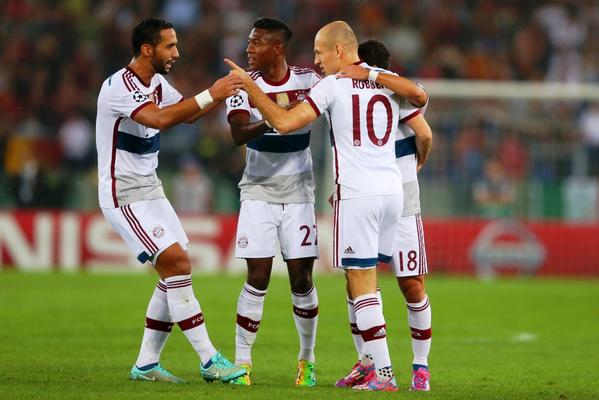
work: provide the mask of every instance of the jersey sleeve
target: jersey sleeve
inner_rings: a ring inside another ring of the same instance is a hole
[[[163,91],[162,96],[163,96],[161,104],[162,106],[166,106],[170,105],[175,104],[185,99],[173,86],[172,87],[166,79],[162,79],[162,83]]]
[[[404,123],[417,115],[421,114],[420,108],[413,105],[408,101],[402,97],[399,103],[399,122]]]
[[[333,85],[335,77],[331,76],[321,80],[314,85],[310,91],[310,95],[306,97],[305,101],[312,107],[319,117],[329,106],[332,100],[334,91]]]
[[[319,74],[313,71],[313,72],[311,75],[311,87],[315,86],[316,84],[322,80],[322,79]]]
[[[107,98],[109,108],[120,115],[133,119],[138,112],[145,107],[153,103],[148,96],[137,90],[132,90],[130,91],[123,87],[114,86],[113,90],[109,91]]]
[[[423,114],[425,113],[427,108],[429,104],[430,99],[430,95],[423,85],[421,83],[417,82],[416,81],[416,85],[426,92],[427,96],[426,102],[423,106],[419,107],[420,113]]]
[[[250,107],[249,100],[247,92],[240,90],[238,94],[233,95],[226,99],[227,115],[227,121],[235,114],[239,113],[243,113],[250,114]]]

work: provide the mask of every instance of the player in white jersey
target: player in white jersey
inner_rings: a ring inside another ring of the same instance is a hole
[[[241,205],[236,237],[236,257],[247,259],[247,279],[238,298],[236,332],[236,363],[250,372],[252,363],[251,351],[256,338],[263,312],[263,305],[269,282],[277,238],[289,273],[294,319],[300,341],[296,386],[314,386],[316,382],[314,370],[314,349],[318,316],[318,296],[312,280],[313,260],[318,256],[316,223],[314,208],[314,181],[310,148],[310,124],[284,136],[266,125],[260,112],[250,100],[246,92],[242,92],[227,99],[227,113],[234,142],[238,145],[246,144],[246,166],[239,186]],[[259,18],[254,24],[248,39],[247,53],[251,77],[258,86],[280,105],[286,107],[303,100],[320,77],[311,69],[288,66],[285,58],[287,45],[293,34],[286,24],[274,18]],[[249,373],[231,382],[240,385],[251,385]]]
[[[420,214],[420,205],[417,172],[427,160],[432,144],[432,133],[423,116],[428,104],[428,96],[421,86],[407,79],[390,74],[380,73],[377,78],[376,83],[384,82],[402,97],[401,101],[408,102],[419,108],[417,112],[410,116],[414,121],[409,127],[405,121],[399,124],[395,144],[396,162],[403,176],[404,200],[403,213],[398,225],[398,230],[391,265],[397,277],[398,283],[407,303],[409,326],[412,338],[412,346],[414,355],[412,364],[413,368],[411,390],[422,391],[430,391],[428,364],[428,355],[431,343],[431,309],[424,285],[424,276],[427,272],[426,258],[423,229]],[[368,356],[362,353],[362,339],[355,323],[353,301],[348,291],[348,313],[350,317],[350,326],[359,359],[348,375],[337,381],[336,386],[341,387],[353,386],[361,383],[368,373]],[[390,69],[390,54],[381,42],[370,40],[360,44],[358,52],[361,59],[372,66]],[[356,66],[351,66],[343,69],[339,75],[341,77],[364,80],[368,79],[369,70]]]
[[[376,293],[376,266],[379,259],[390,261],[396,229],[402,211],[403,194],[401,173],[395,163],[395,149],[394,140],[398,122],[416,111],[413,107],[401,108],[392,90],[370,81],[339,79],[334,75],[343,67],[360,62],[357,52],[358,44],[354,33],[345,22],[337,21],[325,26],[316,34],[314,47],[315,61],[327,77],[313,87],[305,102],[290,110],[282,109],[260,90],[246,73],[230,61],[226,60],[234,72],[243,78],[244,87],[267,121],[281,133],[289,133],[313,121],[324,112],[330,121],[335,184],[334,209],[334,265],[345,270],[354,302],[357,326],[361,330],[364,341],[364,352],[373,355],[375,370],[364,384],[353,387],[362,390],[397,391],[386,341],[385,320]]]
[[[104,216],[120,235],[141,262],[151,261],[160,278],[148,305],[142,344],[138,358],[130,373],[130,379],[145,381],[163,381],[177,383],[183,382],[160,366],[159,358],[173,325],[178,324],[201,359],[200,372],[204,379],[229,381],[247,372],[231,363],[215,349],[209,339],[200,306],[193,292],[191,281],[191,265],[186,249],[188,241],[178,218],[164,194],[161,183],[156,174],[161,131],[181,122],[193,122],[215,106],[216,102],[238,92],[241,80],[231,75],[220,79],[209,88],[193,98],[185,99],[168,82],[162,75],[168,73],[179,56],[175,29],[166,21],[150,18],[136,24],[132,34],[133,58],[129,65],[121,69],[104,81],[98,98],[96,128],[96,143],[98,155],[99,201]]]

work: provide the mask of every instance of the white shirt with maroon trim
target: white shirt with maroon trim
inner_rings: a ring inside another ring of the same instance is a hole
[[[312,160],[309,145],[311,124],[287,135],[281,135],[273,129],[247,143],[246,166],[241,180],[239,184],[241,200],[249,199],[277,203],[292,203],[315,202],[314,191],[315,186],[312,168]],[[320,76],[311,69],[290,66],[285,77],[279,82],[268,81],[258,70],[250,73],[257,86],[279,105],[285,107],[290,103],[304,100],[314,84],[320,81]],[[244,90],[226,100],[228,118],[237,113],[249,113],[249,122],[256,122],[263,119],[260,112],[252,102]]]
[[[398,122],[420,112],[411,105],[404,103],[388,89],[371,81],[362,81],[350,79],[337,79],[335,75],[330,75],[314,86],[306,100],[318,115],[326,113],[331,127],[330,133],[333,155],[334,182],[336,185],[334,194],[336,199],[343,199],[374,195],[397,194],[402,193],[402,176],[395,162],[395,141]],[[366,63],[360,63],[362,67],[372,69]],[[393,73],[388,71],[376,68],[382,72]]]
[[[410,216],[421,212],[419,196],[419,186],[417,176],[417,165],[415,137],[415,133],[405,122],[419,113],[415,113],[400,121],[398,127],[395,147],[396,153],[396,162],[402,174],[404,194],[404,206],[402,216]],[[405,104],[405,107],[414,107],[405,98],[401,98],[401,104]],[[418,108],[420,114],[424,114],[428,105],[428,100],[424,106]]]
[[[130,67],[124,67],[104,81],[98,97],[96,125],[96,144],[98,155],[98,190],[100,207],[107,208],[119,207],[136,201],[157,199],[165,197],[161,182],[158,178],[155,171],[158,165],[158,156],[160,145],[160,131],[137,123],[133,118],[142,108],[152,103],[162,107],[184,100],[180,93],[170,85],[162,75],[156,73],[152,78],[150,84],[146,86]]]

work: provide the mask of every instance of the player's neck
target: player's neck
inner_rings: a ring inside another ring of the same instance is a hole
[[[136,75],[140,78],[145,85],[149,85],[153,76],[155,75],[155,71],[151,64],[142,62],[137,59],[133,59],[128,67],[134,71]]]
[[[288,66],[285,59],[275,61],[272,65],[270,65],[263,70],[261,72],[264,77],[270,81],[275,82],[279,82],[284,79],[287,74]]]
[[[357,55],[354,55],[344,58],[341,63],[341,67],[349,66],[350,65],[359,64],[362,62],[358,56]]]

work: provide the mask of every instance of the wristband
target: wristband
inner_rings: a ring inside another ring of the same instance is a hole
[[[368,80],[371,81],[376,82],[376,80],[380,72],[373,69],[372,68],[369,72],[368,76]]]
[[[201,110],[202,109],[203,109],[209,105],[214,101],[208,89],[207,89],[202,92],[196,95],[195,99]]]

